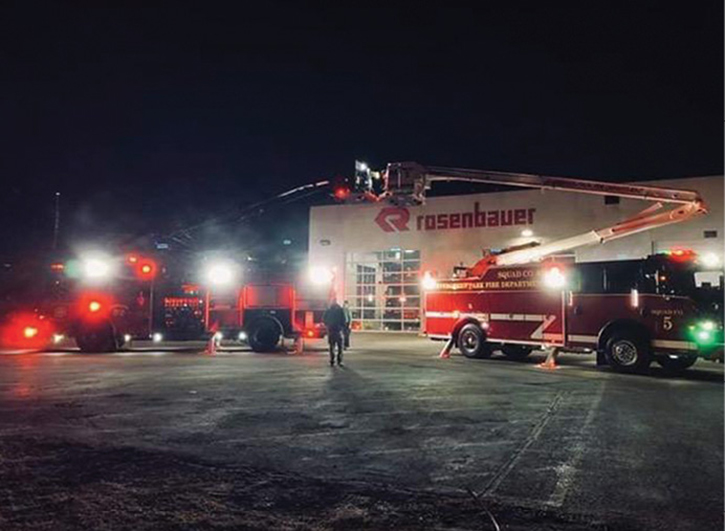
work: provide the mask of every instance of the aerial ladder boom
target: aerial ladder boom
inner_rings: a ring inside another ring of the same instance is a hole
[[[644,231],[684,221],[707,212],[707,207],[697,191],[675,189],[632,184],[610,183],[578,179],[537,175],[439,167],[428,167],[412,162],[390,163],[381,176],[385,184],[385,192],[378,197],[399,204],[422,204],[425,199],[425,194],[433,182],[464,182],[490,184],[607,196],[652,201],[653,205],[638,214],[613,225],[542,245],[513,249],[494,255],[487,255],[471,269],[471,274],[479,274],[492,265],[510,265],[535,261],[551,255],[571,250],[586,245],[603,243]],[[674,205],[672,209],[662,210],[663,204]]]

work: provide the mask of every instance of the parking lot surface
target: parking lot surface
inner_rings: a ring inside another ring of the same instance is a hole
[[[648,376],[627,376],[595,368],[593,356],[562,355],[559,370],[539,369],[542,353],[521,364],[504,360],[437,359],[440,344],[416,336],[357,334],[342,368],[330,368],[322,342],[309,343],[304,353],[257,354],[235,347],[206,356],[200,344],[172,347],[149,345],[138,350],[113,354],[81,354],[70,349],[43,353],[0,352],[0,528],[5,529],[271,529],[497,529],[663,529],[702,530],[723,528],[723,366],[701,361],[681,377],[668,377],[654,367]]]

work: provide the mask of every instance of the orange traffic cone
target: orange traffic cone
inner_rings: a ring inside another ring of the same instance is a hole
[[[445,344],[439,355],[439,358],[444,359],[449,359],[450,357],[450,352],[454,346],[455,342],[453,338],[450,338]]]
[[[210,338],[208,342],[205,350],[204,353],[208,355],[215,355],[217,350],[217,341],[216,334],[213,334]]]
[[[558,366],[556,360],[559,352],[559,348],[555,347],[548,352],[546,360],[542,363],[537,366],[542,369],[553,370],[558,369]]]

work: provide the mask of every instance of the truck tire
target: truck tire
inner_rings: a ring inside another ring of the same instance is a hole
[[[605,350],[605,356],[608,364],[614,371],[622,373],[639,373],[645,371],[649,366],[651,362],[651,353],[647,340],[641,335],[634,331],[622,331],[620,332],[614,332],[611,337],[607,340]]]
[[[248,342],[253,351],[258,352],[270,352],[276,349],[281,337],[281,332],[279,324],[273,319],[260,319],[252,323],[248,328],[247,332]]]
[[[667,355],[663,355],[656,359],[657,362],[666,372],[676,374],[681,373],[693,365],[698,359],[697,355],[683,355],[676,358],[671,358]]]
[[[81,327],[75,337],[77,345],[82,352],[87,353],[101,353],[112,352],[117,349],[116,339],[111,325],[107,323],[101,323],[103,324],[85,326]]]
[[[521,361],[528,357],[532,350],[531,348],[523,345],[508,344],[504,344],[501,349],[504,355],[509,359],[515,361]]]
[[[486,341],[485,334],[478,324],[470,323],[464,326],[457,335],[457,344],[459,349],[464,356],[468,358],[488,358],[492,355],[492,350],[490,346]]]

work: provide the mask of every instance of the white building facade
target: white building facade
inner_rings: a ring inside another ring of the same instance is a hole
[[[450,276],[454,266],[474,264],[482,255],[483,249],[500,249],[534,240],[543,244],[614,224],[651,206],[650,202],[563,192],[531,190],[429,198],[424,205],[404,208],[383,204],[352,204],[312,207],[310,213],[309,264],[332,268],[335,272],[334,287],[338,300],[348,300],[352,309],[355,328],[384,331],[419,331],[423,304],[420,281],[422,273],[429,270],[440,277]],[[602,245],[583,247],[573,251],[578,261],[616,260],[638,258],[675,248],[685,248],[723,260],[723,176],[711,176],[646,182],[642,184],[699,191],[708,206],[709,214],[690,221],[640,233]]]

